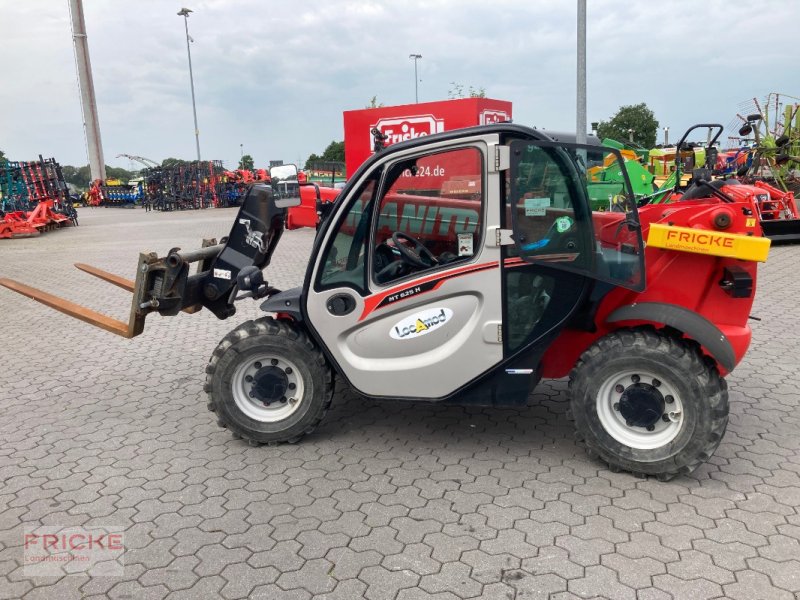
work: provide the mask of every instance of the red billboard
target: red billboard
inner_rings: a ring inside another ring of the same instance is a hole
[[[484,124],[512,120],[512,106],[511,102],[486,98],[465,98],[452,100],[345,111],[344,116],[345,147],[346,169],[348,176],[352,176],[356,170],[373,153],[373,142],[372,129],[376,128],[386,136],[386,146],[399,142],[441,132]]]

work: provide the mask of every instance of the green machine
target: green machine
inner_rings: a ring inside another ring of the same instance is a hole
[[[589,182],[587,187],[593,210],[598,211],[605,211],[612,210],[618,196],[622,193],[624,182],[623,167],[627,173],[634,193],[637,197],[650,195],[655,191],[654,182],[654,176],[644,164],[648,159],[648,150],[626,144],[610,139],[603,139],[602,146],[619,150],[625,164],[620,165],[615,155],[610,152],[603,152],[602,148],[588,157],[587,176]]]

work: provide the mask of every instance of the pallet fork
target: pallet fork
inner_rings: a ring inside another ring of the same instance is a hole
[[[256,184],[250,188],[235,220],[230,235],[219,243],[214,240],[204,240],[201,248],[186,252],[174,247],[164,258],[152,253],[140,253],[134,281],[82,263],[74,265],[79,269],[134,294],[127,323],[12,279],[0,279],[0,285],[84,322],[125,338],[132,338],[142,333],[147,315],[156,311],[163,316],[174,316],[180,312],[195,313],[205,306],[221,319],[231,317],[236,311],[234,304],[239,291],[253,297],[266,297],[279,291],[264,283],[261,271],[267,266],[283,231],[287,207],[299,204],[299,198],[280,199],[268,185]],[[194,274],[189,273],[190,266],[195,263],[199,266]]]

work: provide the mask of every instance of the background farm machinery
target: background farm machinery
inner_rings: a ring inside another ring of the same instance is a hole
[[[732,201],[750,198],[754,207],[754,217],[759,220],[765,235],[775,241],[793,242],[800,241],[800,218],[795,197],[800,189],[800,99],[771,93],[763,103],[755,99],[741,105],[747,116],[738,115],[728,129],[735,128],[735,134],[728,137],[737,146],[722,150],[718,141],[724,129],[721,125],[703,125],[691,127],[676,145],[644,150],[611,140],[604,140],[602,145],[619,149],[623,158],[623,166],[641,203],[667,203],[684,199],[684,193],[700,178],[714,180],[715,190]],[[614,210],[614,202],[620,188],[623,170],[613,155],[607,153],[604,158],[588,157],[590,180],[588,187],[594,210]],[[690,132],[704,128],[708,131],[704,140],[689,140]]]
[[[154,164],[141,170],[139,179],[125,183],[117,180],[97,181],[93,182],[87,194],[86,204],[94,206],[132,207],[136,204],[147,204],[154,209],[164,211],[201,209],[212,207],[239,206],[249,184],[266,179],[266,170],[246,171],[225,171],[221,161],[214,161],[188,162],[167,166]]]
[[[48,230],[66,225],[77,225],[77,213],[73,207],[71,198],[59,164],[53,158],[45,159],[40,156],[38,161],[0,161],[0,239],[9,238],[34,236]]]

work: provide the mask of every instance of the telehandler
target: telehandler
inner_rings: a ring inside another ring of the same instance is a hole
[[[298,206],[297,187],[253,184],[245,198],[228,237],[197,250],[140,255],[135,283],[82,264],[80,268],[134,293],[130,318],[127,324],[17,282],[0,279],[2,285],[125,338],[139,335],[150,312],[168,316],[206,308],[223,320],[236,314],[235,301],[248,297],[259,300],[266,316],[240,324],[221,340],[206,366],[208,406],[223,427],[254,445],[296,441],[315,430],[331,404],[336,380],[369,397],[491,405],[524,405],[538,379],[568,377],[572,419],[590,454],[619,470],[666,479],[691,472],[710,457],[723,437],[728,419],[728,392],[724,378],[743,357],[752,337],[748,321],[755,291],[757,262],[766,260],[770,241],[763,237],[751,204],[713,196],[638,209],[626,177],[624,193],[609,212],[591,212],[585,171],[600,151],[623,161],[617,149],[571,143],[575,139],[503,122],[435,134],[392,145],[368,159],[349,180],[318,229],[302,287],[280,291],[268,285],[263,274],[280,239],[289,207]]]

